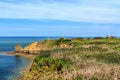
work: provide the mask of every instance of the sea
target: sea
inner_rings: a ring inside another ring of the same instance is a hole
[[[14,51],[14,48],[16,44],[20,44],[23,48],[26,44],[27,45],[35,41],[39,41],[40,42],[46,39],[56,39],[60,37],[48,37],[50,38],[46,37],[0,37],[0,80],[15,80],[19,78],[20,77],[22,77],[21,71],[25,69],[31,62],[32,61],[31,59],[20,56],[11,55],[7,54],[5,54],[2,52],[9,51]]]

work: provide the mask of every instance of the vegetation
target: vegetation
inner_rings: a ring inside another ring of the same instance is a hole
[[[48,40],[44,41],[48,43],[45,44],[50,47],[58,45],[57,46],[57,47],[53,49],[46,50],[42,50],[38,56],[34,59],[32,64],[31,67],[26,75],[25,75],[23,80],[119,80],[120,78],[120,39],[116,38],[102,38],[84,39],[78,38],[70,39],[60,38],[62,39],[54,40]],[[59,46],[63,44],[65,44],[71,46],[72,44],[72,47],[61,47]]]

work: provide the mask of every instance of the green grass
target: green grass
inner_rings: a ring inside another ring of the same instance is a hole
[[[87,59],[96,59],[96,61],[97,61],[109,64],[120,64],[120,54],[114,53],[98,53],[100,54],[88,55],[83,56]]]
[[[45,41],[47,45],[47,47],[54,47],[55,45],[59,46],[53,49],[46,50],[42,50],[40,54],[33,60],[33,63],[29,72],[25,75],[24,80],[115,80],[115,79],[119,80],[120,76],[120,46],[120,39],[114,38],[104,38],[86,39],[76,38],[69,40],[71,39],[67,39],[61,38],[61,39],[49,41]],[[65,44],[69,45],[72,44],[73,46],[72,48],[64,47],[61,48],[59,45],[62,45],[60,44]]]

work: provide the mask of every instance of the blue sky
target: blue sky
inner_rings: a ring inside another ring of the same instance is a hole
[[[120,0],[0,0],[0,36],[105,36],[107,35],[120,36]]]

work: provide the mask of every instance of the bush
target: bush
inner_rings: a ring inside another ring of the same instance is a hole
[[[95,41],[97,42],[91,42],[88,44],[96,44],[97,45],[102,44],[106,44],[108,42],[101,42]]]
[[[119,47],[118,47],[113,48],[117,51],[120,51],[120,45]]]
[[[84,38],[72,38],[72,40],[84,40]]]
[[[72,44],[72,40],[70,39],[61,38],[56,41],[56,45],[65,44]]]
[[[95,37],[92,39],[103,39],[103,37]]]
[[[40,72],[45,72],[49,71],[54,72],[52,71],[60,72],[60,73],[67,69],[68,69],[68,63],[63,59],[59,59],[45,58],[41,58],[38,60],[33,62],[33,64],[32,69]]]

